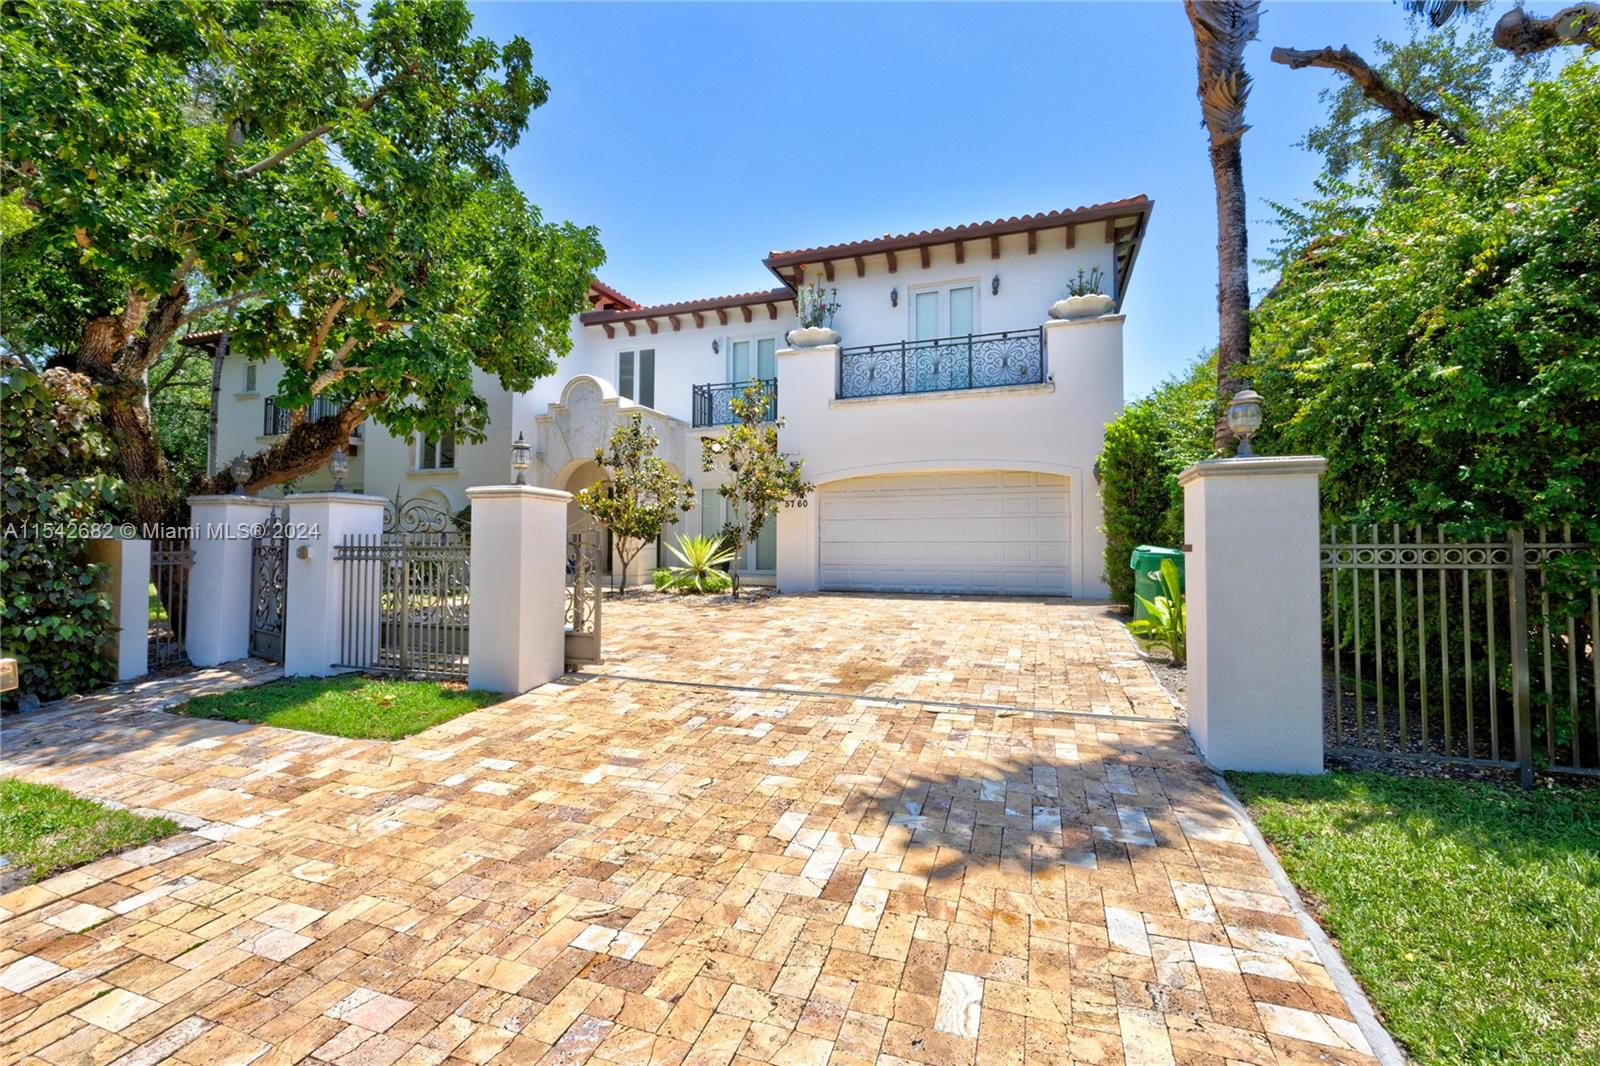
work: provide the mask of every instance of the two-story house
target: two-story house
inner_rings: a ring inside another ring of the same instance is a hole
[[[1154,203],[1139,196],[1095,206],[770,254],[763,261],[779,283],[767,291],[644,306],[596,280],[590,289],[591,310],[574,317],[572,349],[558,374],[514,395],[487,378],[479,384],[492,413],[488,440],[480,445],[393,437],[374,424],[363,425],[346,485],[376,495],[426,499],[453,511],[466,505],[466,487],[510,480],[510,445],[520,431],[535,447],[529,482],[575,492],[604,478],[593,457],[621,418],[639,413],[660,438],[662,455],[697,488],[697,506],[679,528],[713,533],[724,521],[716,474],[701,472],[701,439],[731,422],[728,398],[754,379],[774,390],[782,450],[801,459],[817,491],[807,507],[785,508],[739,563],[748,580],[776,583],[782,591],[880,590],[1103,596],[1101,513],[1093,471],[1105,426],[1122,407],[1122,304]],[[264,446],[287,425],[275,406],[276,366],[225,358],[214,463]],[[837,344],[792,345],[798,287],[820,279],[837,301]],[[1099,268],[1111,310],[1094,318],[1051,318],[1072,278]],[[631,579],[645,577],[657,554],[647,549]],[[298,487],[327,487],[319,477]]]

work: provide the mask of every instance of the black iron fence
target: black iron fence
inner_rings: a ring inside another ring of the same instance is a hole
[[[951,391],[1043,383],[1049,378],[1043,326],[1033,329],[845,348],[840,351],[837,397],[849,398]]]
[[[1600,567],[1594,545],[1574,541],[1567,529],[1557,538],[1541,529],[1531,538],[1519,529],[1498,540],[1451,542],[1438,529],[1428,538],[1421,528],[1362,526],[1331,530],[1321,549],[1329,688],[1324,726],[1329,754],[1337,757],[1376,756],[1515,769],[1526,784],[1536,771],[1600,775]]]
[[[692,426],[697,428],[734,424],[740,420],[732,409],[731,400],[741,396],[754,384],[760,384],[768,395],[766,409],[763,413],[763,421],[774,421],[777,417],[777,389],[778,383],[776,379],[762,379],[758,382],[752,381],[695,385],[692,390]]]

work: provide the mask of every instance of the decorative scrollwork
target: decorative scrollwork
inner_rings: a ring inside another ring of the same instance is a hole
[[[693,427],[698,428],[735,424],[739,419],[732,409],[732,400],[743,395],[753,382],[743,382],[697,385],[692,389],[693,411]],[[774,421],[777,416],[777,389],[778,383],[776,379],[762,379],[760,383],[768,396],[767,406],[763,416],[763,421]]]
[[[1041,383],[1047,379],[1042,330],[1024,330],[844,349],[840,355],[839,396],[845,398],[951,391]]]
[[[590,521],[581,520],[569,526],[566,542],[565,620],[567,633],[587,635],[594,631],[600,587],[600,560],[601,540],[599,527]]]
[[[384,502],[383,532],[405,535],[414,534],[441,534],[453,532],[456,527],[452,513],[424,497],[401,501],[398,489],[395,498]]]

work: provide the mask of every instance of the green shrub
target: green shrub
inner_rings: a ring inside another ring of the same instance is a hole
[[[652,578],[654,586],[658,591],[675,591],[685,593],[712,593],[729,591],[732,586],[731,576],[723,569],[733,561],[734,554],[726,548],[724,538],[697,535],[692,537],[679,534],[677,545],[667,546],[682,565],[654,570]]]
[[[1289,245],[1283,277],[1255,314],[1250,381],[1266,400],[1259,450],[1265,454],[1321,454],[1329,460],[1322,488],[1327,521],[1444,525],[1460,539],[1498,533],[1513,525],[1572,525],[1575,539],[1600,539],[1600,220],[1600,69],[1581,58],[1533,89],[1526,106],[1508,110],[1458,146],[1433,136],[1410,138],[1400,147],[1405,183],[1389,191],[1367,183],[1322,182],[1320,198],[1283,213]]]
[[[1185,467],[1210,455],[1215,409],[1215,358],[1209,355],[1196,361],[1183,376],[1166,380],[1146,398],[1128,405],[1120,416],[1106,427],[1105,442],[1098,464],[1106,540],[1105,575],[1113,601],[1132,604],[1134,578],[1127,562],[1133,549],[1142,544],[1177,547],[1183,539],[1182,495],[1175,476]]]
[[[106,519],[108,507],[117,501],[120,483],[100,469],[108,454],[88,378],[57,367],[37,372],[11,354],[0,360],[4,402],[0,404],[0,425],[3,429],[4,543],[0,556],[0,650],[19,661],[19,689],[5,695],[7,708],[27,694],[45,700],[96,687],[112,675],[109,647],[113,624],[108,600],[96,583],[101,567],[86,562],[86,541],[70,526]]]

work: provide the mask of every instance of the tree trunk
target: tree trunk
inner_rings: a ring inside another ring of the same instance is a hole
[[[1234,138],[1222,144],[1213,144],[1210,149],[1216,192],[1218,227],[1218,309],[1219,313],[1218,392],[1221,404],[1214,432],[1214,447],[1222,450],[1232,437],[1225,420],[1225,404],[1243,385],[1241,369],[1249,362],[1249,268],[1246,208],[1240,139]]]
[[[146,375],[149,368],[175,334],[188,300],[188,290],[180,283],[154,302],[131,296],[122,314],[97,317],[86,325],[73,366],[93,381],[117,471],[129,489],[131,516],[138,522],[157,522],[173,517],[178,502],[150,416]]]
[[[219,414],[222,385],[223,367],[228,351],[229,335],[225,330],[221,335],[213,352],[210,387],[210,407],[208,413],[207,448],[207,466],[206,473],[208,477],[215,473],[221,461],[218,454],[219,440]]]

